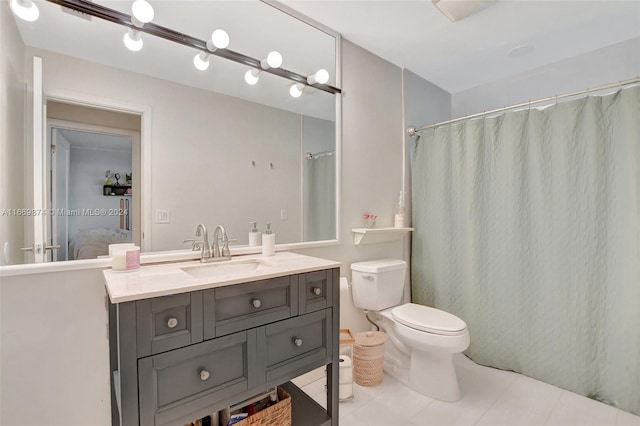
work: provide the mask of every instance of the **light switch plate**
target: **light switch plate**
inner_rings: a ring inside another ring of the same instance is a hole
[[[169,210],[161,209],[156,209],[155,212],[155,223],[158,224],[166,224],[170,223],[170,214]]]

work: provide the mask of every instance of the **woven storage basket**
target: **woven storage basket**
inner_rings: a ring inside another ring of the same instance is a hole
[[[355,334],[355,343],[353,349],[353,370],[355,382],[359,385],[364,386],[376,386],[382,383],[383,375],[384,345],[387,338],[386,333],[370,331],[369,332],[359,333]]]
[[[238,426],[259,426],[292,426],[291,413],[291,396],[281,388],[277,388],[279,402],[244,419],[234,424]]]

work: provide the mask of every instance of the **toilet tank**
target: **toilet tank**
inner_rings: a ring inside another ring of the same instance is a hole
[[[354,263],[351,265],[352,275],[352,288],[353,298],[355,306],[361,309],[365,309],[377,311],[400,304],[402,299],[407,266],[405,261],[397,259],[380,259],[376,260]]]

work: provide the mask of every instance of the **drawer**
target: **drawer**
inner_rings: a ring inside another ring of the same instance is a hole
[[[137,356],[143,357],[201,342],[203,338],[202,307],[202,291],[192,292],[137,301],[136,306]]]
[[[204,291],[204,338],[209,339],[289,318],[298,314],[298,287],[297,276],[287,276],[230,286],[217,288]]]
[[[324,309],[332,306],[333,280],[332,270],[327,270],[323,271],[318,271],[299,275],[299,314],[312,312]]]
[[[260,365],[257,371],[264,372],[264,381],[270,383],[276,379],[288,380],[312,368],[318,367],[330,361],[332,344],[331,336],[332,318],[332,309],[327,309],[261,327],[257,331],[258,361]]]
[[[145,425],[177,424],[178,419],[188,419],[190,414],[210,405],[216,401],[223,400],[248,389],[250,385],[250,375],[255,363],[255,331],[245,331],[172,351],[138,360],[138,369],[140,408],[140,424]]]

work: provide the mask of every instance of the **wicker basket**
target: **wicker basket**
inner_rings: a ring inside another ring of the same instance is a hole
[[[234,424],[238,426],[292,426],[291,411],[291,396],[281,388],[277,388],[279,402],[244,419]]]
[[[383,375],[384,349],[384,344],[387,338],[386,334],[382,332],[367,332],[356,334],[353,350],[353,372],[355,381],[358,385],[365,386],[376,386],[382,383]]]

